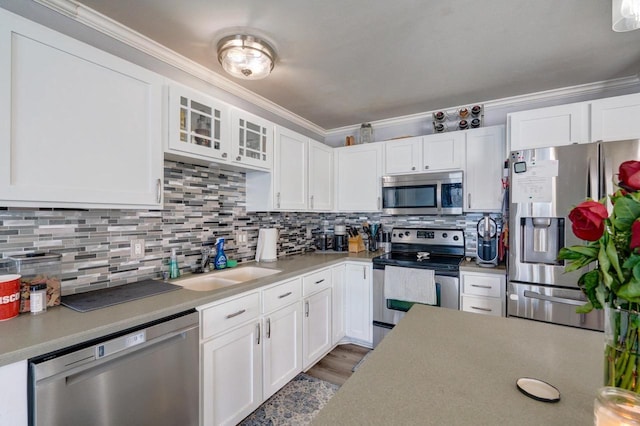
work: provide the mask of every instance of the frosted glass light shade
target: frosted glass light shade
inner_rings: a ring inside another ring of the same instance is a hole
[[[640,0],[612,0],[612,30],[618,32],[624,32],[634,30],[640,28]]]
[[[276,56],[274,50],[269,44],[262,40],[249,35],[234,35],[223,38],[219,41],[217,46],[218,54],[218,59],[224,70],[233,76],[241,79],[256,80],[267,77],[273,69]]]

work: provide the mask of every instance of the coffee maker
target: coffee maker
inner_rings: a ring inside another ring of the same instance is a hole
[[[476,259],[477,266],[488,267],[495,267],[498,263],[498,240],[499,236],[498,227],[496,221],[486,214],[477,224],[477,236]]]

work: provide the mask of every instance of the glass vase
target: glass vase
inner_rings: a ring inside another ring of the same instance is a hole
[[[640,394],[640,380],[638,376],[640,372],[640,313],[636,310],[629,310],[618,308],[605,307],[605,323],[604,327],[605,335],[605,381],[604,385],[625,389]]]

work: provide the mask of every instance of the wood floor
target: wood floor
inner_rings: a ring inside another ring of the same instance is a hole
[[[355,345],[347,344],[338,346],[307,371],[306,374],[341,386],[352,374],[352,368],[371,350]]]

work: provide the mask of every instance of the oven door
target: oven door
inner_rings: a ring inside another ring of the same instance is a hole
[[[378,265],[374,264],[373,277],[373,346],[375,347],[396,323],[397,324],[406,314],[407,305],[390,303],[384,298],[384,265]],[[447,275],[436,273],[434,278],[439,295],[440,308],[441,307],[459,310],[459,279],[457,273],[452,273]]]

